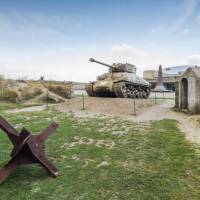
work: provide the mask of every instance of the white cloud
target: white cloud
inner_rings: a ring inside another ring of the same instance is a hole
[[[188,64],[195,65],[200,65],[200,54],[196,54],[192,55],[187,58],[188,62]]]
[[[115,53],[125,54],[129,54],[137,56],[145,56],[147,55],[146,52],[138,48],[136,48],[132,46],[125,44],[119,44],[121,45],[116,45],[111,48],[111,51]]]
[[[142,76],[144,70],[153,69],[157,69],[160,64],[164,66],[172,66],[181,64],[185,64],[184,60],[181,58],[174,56],[169,53],[163,53],[161,54],[156,52],[150,51],[146,51],[141,48],[140,48],[125,44],[120,44],[122,45],[115,45],[110,48],[110,52],[107,52],[96,54],[97,58],[108,63],[119,62],[123,63],[126,62],[136,65],[138,74]],[[94,66],[95,68],[95,63]]]

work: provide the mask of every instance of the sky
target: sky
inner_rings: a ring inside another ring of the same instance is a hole
[[[126,62],[131,63],[137,66],[137,73],[142,76],[143,70],[153,69],[157,69],[160,63],[165,67],[187,64],[200,65],[200,0],[153,0],[149,1],[145,0],[61,0],[57,1],[53,0],[10,0],[8,1],[0,0],[0,74],[4,74],[5,78],[12,78],[16,79],[26,77],[30,79],[38,79],[42,76],[48,79],[86,82],[95,80],[96,76],[107,71],[106,67],[88,62],[89,58],[91,57],[109,64],[121,62],[122,63]]]

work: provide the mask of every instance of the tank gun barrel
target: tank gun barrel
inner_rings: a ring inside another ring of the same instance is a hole
[[[96,60],[92,58],[89,59],[90,62],[94,62],[108,67],[113,69],[113,66],[102,62]]]

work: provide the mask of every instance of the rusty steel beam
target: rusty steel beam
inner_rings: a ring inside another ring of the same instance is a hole
[[[57,177],[58,175],[58,170],[52,162],[45,156],[44,145],[45,140],[49,137],[49,135],[53,133],[54,130],[58,128],[59,124],[52,122],[41,134],[37,135],[32,135],[29,131],[24,128],[23,128],[19,134],[17,131],[14,127],[9,124],[4,118],[0,116],[0,127],[8,136],[12,143],[14,147],[11,154],[11,158],[8,162],[0,171],[0,184],[1,184],[5,181],[8,176],[14,172],[18,165],[34,164],[38,163],[44,167],[53,177]]]

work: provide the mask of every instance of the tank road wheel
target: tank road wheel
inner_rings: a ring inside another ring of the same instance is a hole
[[[136,98],[136,93],[134,89],[132,96],[132,98],[136,99],[134,98]]]
[[[144,90],[142,93],[143,98],[147,98],[147,94]]]
[[[135,98],[138,98],[139,97],[139,93],[138,90],[135,90]]]
[[[119,83],[114,83],[113,88],[115,96],[119,98],[140,98],[140,99],[144,98],[148,98],[150,93],[150,89],[148,88],[137,86],[129,84],[129,86],[127,83],[123,82],[117,82]]]
[[[128,98],[132,98],[132,91],[128,89],[127,94],[128,94]]]
[[[133,91],[131,91],[131,93],[130,97],[134,99],[136,96],[135,97],[135,92]]]
[[[146,98],[148,98],[151,92],[149,88],[147,88],[146,91]]]
[[[127,88],[125,84],[124,83],[121,87],[122,94],[124,98],[128,98],[128,92]]]
[[[121,98],[127,98],[128,97],[127,88],[125,84],[126,83],[120,82],[116,83],[114,83],[113,89],[116,97]]]
[[[87,84],[85,88],[88,95],[89,96],[95,96],[95,94],[93,90],[93,83],[88,83],[90,84]]]

